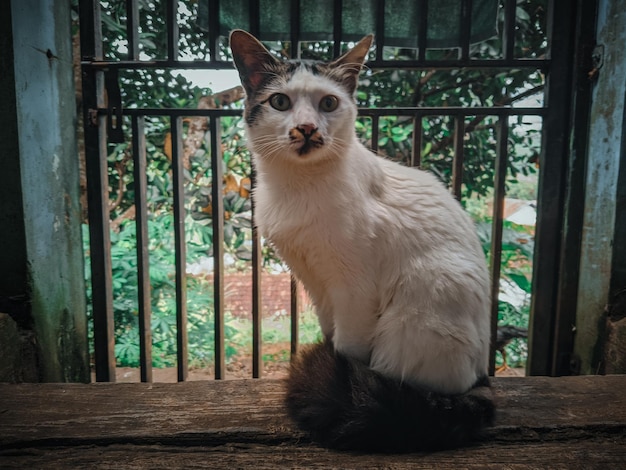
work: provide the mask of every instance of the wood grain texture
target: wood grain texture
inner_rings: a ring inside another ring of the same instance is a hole
[[[313,445],[287,418],[282,403],[282,382],[266,380],[192,382],[172,384],[0,384],[0,468],[136,468],[468,468],[511,469],[542,468],[626,468],[626,375],[558,378],[535,377],[493,379],[499,409],[496,422],[485,440],[472,447],[443,452],[400,455],[363,455],[330,451]]]

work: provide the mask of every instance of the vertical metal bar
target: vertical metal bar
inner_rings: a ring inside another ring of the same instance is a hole
[[[168,62],[176,61],[179,57],[179,28],[177,20],[178,0],[167,0],[166,22],[167,32],[167,58]]]
[[[578,361],[573,358],[572,354],[574,346],[576,315],[578,300],[580,258],[583,232],[588,143],[589,137],[588,133],[580,130],[589,129],[592,94],[594,82],[589,80],[588,71],[592,69],[592,51],[596,41],[596,22],[598,1],[579,1],[579,14],[576,19],[577,25],[575,36],[578,42],[575,52],[574,64],[579,64],[574,73],[575,86],[573,96],[573,104],[571,152],[567,174],[564,222],[559,271],[561,275],[559,280],[557,304],[555,311],[555,343],[551,375],[557,376],[578,373]]]
[[[371,145],[371,149],[373,152],[377,152],[379,147],[378,148],[379,132],[379,116],[377,115],[372,115],[371,118],[372,122],[371,124],[372,128]]]
[[[384,57],[383,51],[384,47],[385,37],[385,25],[384,21],[385,13],[385,0],[378,0],[377,6],[376,27],[376,54],[375,61],[382,61]]]
[[[414,167],[421,167],[421,155],[423,134],[422,117],[421,115],[413,117],[413,128],[412,143],[411,160],[410,165]]]
[[[516,13],[516,0],[505,0],[504,11],[503,38],[502,36],[504,60],[514,60],[515,35]]]
[[[249,32],[258,38],[260,34],[260,0],[249,0],[249,10],[250,28]]]
[[[461,199],[463,176],[464,152],[464,139],[465,129],[464,116],[461,114],[454,116],[455,125],[454,136],[454,152],[452,174],[452,193],[459,202]]]
[[[218,41],[220,30],[220,25],[219,14],[220,10],[219,5],[219,0],[199,0],[202,1],[208,1],[209,21],[208,39],[210,59],[212,61],[217,61],[219,52]]]
[[[127,20],[126,28],[128,44],[128,60],[135,61],[139,59],[139,15],[138,0],[127,0],[126,4]]]
[[[567,2],[550,1],[548,5],[548,42],[551,61],[549,72],[546,77],[545,98],[548,110],[543,121],[539,179],[538,184],[538,202],[533,265],[533,296],[531,302],[527,371],[528,375],[548,375],[553,368],[551,362],[555,354],[554,348],[556,295],[558,291],[561,244],[561,236],[563,228],[563,205],[565,189],[564,171],[569,159],[570,117],[570,107],[572,99],[572,88],[573,58],[575,50],[573,30],[575,26],[576,10]]]
[[[495,348],[497,332],[498,314],[498,304],[502,251],[502,238],[504,213],[505,185],[507,171],[509,119],[507,115],[502,115],[499,119],[497,125],[497,144],[495,168],[493,217],[492,222],[491,251],[491,262],[490,266],[491,276],[491,343],[489,365],[489,375],[495,375]]]
[[[220,122],[218,117],[212,117],[209,121],[211,159],[212,185],[211,191],[212,215],[212,232],[214,267],[214,302],[215,354],[215,379],[225,379],[224,306],[224,271],[223,260],[224,250],[223,243],[224,217],[223,194],[223,176],[221,147]]]
[[[132,116],[132,151],[134,167],[135,216],[136,232],[138,299],[141,382],[152,382],[152,346],[151,323],[151,290],[149,270],[149,241],[147,221],[147,205],[146,198],[147,190],[145,129],[144,131],[145,117]]]
[[[298,330],[299,316],[297,290],[297,284],[295,279],[292,274],[291,279],[290,310],[291,334],[291,359],[293,360],[298,350]],[[291,58],[298,58],[300,54],[299,38],[300,34],[300,0],[290,1],[291,5],[291,21],[290,30],[291,52]]]
[[[423,62],[426,58],[426,53],[428,37],[428,0],[421,0],[418,4],[418,16],[419,14],[418,22],[418,60]]]
[[[88,184],[88,212],[89,222],[93,318],[94,326],[94,354],[96,381],[115,381],[115,372],[113,298],[111,257],[110,252],[108,178],[106,138],[106,121],[104,116],[98,116],[97,109],[105,106],[103,73],[96,71],[88,65],[83,65],[82,70],[84,139],[85,143],[86,173]],[[103,60],[100,9],[99,1],[85,0],[80,2],[81,48],[82,61]]]
[[[333,57],[338,57],[341,53],[342,29],[342,15],[343,9],[342,0],[334,0],[333,5]]]
[[[175,255],[176,312],[177,336],[177,360],[178,382],[186,381],[188,373],[188,348],[187,325],[186,266],[185,225],[183,157],[183,147],[182,140],[183,134],[181,117],[172,118],[171,125],[172,147],[172,160],[174,199],[173,203],[174,217]]]
[[[300,48],[299,44],[300,36],[300,4],[299,0],[294,0],[290,2],[290,20],[291,18],[290,27],[291,57],[293,59],[300,57]]]
[[[253,378],[260,378],[262,374],[262,368],[263,364],[262,355],[262,301],[261,276],[262,262],[261,239],[257,226],[256,219],[256,210],[254,197],[252,197],[252,324],[253,328],[252,337],[252,358]],[[252,185],[256,185],[256,173],[253,169],[251,177]]]
[[[291,313],[291,359],[293,359],[298,352],[299,344],[299,312],[300,310],[298,292],[298,284],[296,279],[291,275],[290,288],[291,286],[291,303],[290,307]]]
[[[460,58],[461,61],[465,61],[469,60],[469,54],[471,35],[471,30],[472,0],[462,0],[461,4],[460,27],[460,41],[461,45],[460,50],[461,51]]]

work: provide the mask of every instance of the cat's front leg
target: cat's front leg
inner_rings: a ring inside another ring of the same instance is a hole
[[[334,323],[333,342],[335,350],[369,365],[372,348],[373,336],[376,329],[377,317],[376,313],[375,302],[365,296],[359,298],[346,289],[336,289],[333,293],[333,317]]]

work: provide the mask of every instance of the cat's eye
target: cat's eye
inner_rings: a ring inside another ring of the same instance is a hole
[[[331,112],[337,109],[339,102],[338,98],[335,96],[331,95],[327,95],[321,99],[319,106],[322,111],[327,112]]]
[[[279,111],[285,111],[291,108],[291,104],[290,100],[287,95],[280,93],[275,93],[269,98],[269,102],[272,107]]]

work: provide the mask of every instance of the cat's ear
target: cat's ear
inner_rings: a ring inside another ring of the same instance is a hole
[[[268,72],[274,69],[279,65],[279,61],[270,54],[260,41],[246,31],[240,30],[233,30],[230,35],[230,46],[235,64],[240,76],[243,85],[249,95],[255,91],[267,76]]]
[[[365,61],[370,48],[373,42],[374,36],[370,34],[359,41],[353,48],[337,59],[330,63],[331,67],[341,71],[341,80],[347,87],[351,94],[355,91],[357,86],[359,73]]]

